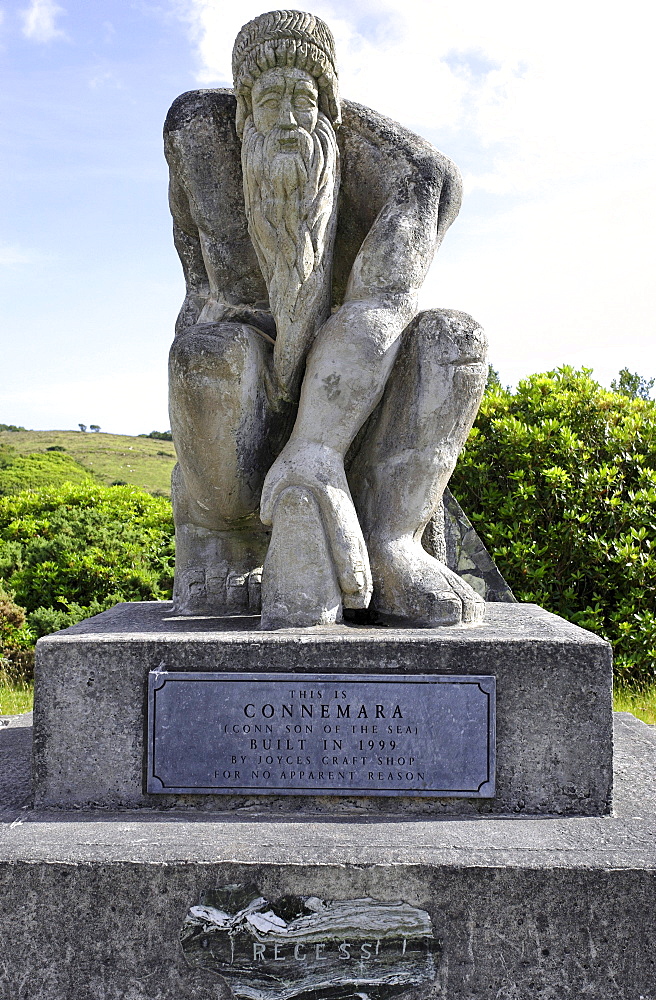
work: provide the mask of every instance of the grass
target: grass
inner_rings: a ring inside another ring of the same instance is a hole
[[[16,715],[31,711],[33,704],[33,681],[11,681],[0,674],[0,715]]]
[[[630,688],[616,688],[614,692],[614,707],[615,711],[629,712],[636,716],[643,721],[650,724],[656,724],[656,685],[640,691]]]
[[[118,482],[141,487],[153,495],[170,496],[170,477],[176,459],[172,442],[153,439],[103,433],[72,431],[1,431],[0,445],[9,445],[20,455],[47,453],[49,448],[63,449],[63,453],[73,459],[96,479],[107,486]]]

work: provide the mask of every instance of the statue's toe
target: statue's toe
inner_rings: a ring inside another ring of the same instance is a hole
[[[374,572],[374,610],[379,621],[400,627],[436,627],[462,624],[476,624],[484,620],[485,602],[468,583],[447,567],[434,559],[414,544],[401,544],[397,541],[370,547]]]
[[[449,585],[461,601],[462,611],[462,622],[466,624],[474,624],[483,620],[485,612],[485,601],[480,595],[476,593],[468,583],[451,570],[446,569],[446,573]]]

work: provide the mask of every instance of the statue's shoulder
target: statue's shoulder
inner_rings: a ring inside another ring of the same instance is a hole
[[[342,144],[347,158],[370,161],[372,165],[383,160],[390,164],[397,164],[404,170],[410,169],[424,177],[459,187],[461,183],[460,171],[455,163],[424,139],[395,121],[361,104],[344,100],[342,104]]]
[[[174,100],[167,114],[164,125],[164,135],[167,137],[179,132],[210,121],[221,131],[227,128],[234,130],[236,107],[236,101],[232,90],[224,88],[189,90]]]
[[[459,170],[453,162],[424,139],[398,123],[365,106],[349,101],[342,101],[342,124],[338,132],[338,141],[342,158],[340,193],[340,207],[334,259],[334,278],[337,299],[344,294],[355,258],[372,229],[376,225],[376,242],[379,247],[394,246],[398,221],[404,214],[412,218],[411,224],[419,234],[425,226],[430,241],[437,222],[437,246],[459,210],[462,193],[462,183]]]

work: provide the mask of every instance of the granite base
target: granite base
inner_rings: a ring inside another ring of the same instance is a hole
[[[38,806],[223,810],[242,816],[263,814],[420,815],[460,814],[601,815],[610,812],[612,783],[612,672],[610,647],[603,640],[531,604],[488,604],[486,621],[481,626],[406,630],[338,625],[306,630],[256,631],[257,618],[176,618],[167,602],[124,604],[39,641],[37,648],[35,731],[35,795]],[[148,675],[151,670],[202,672],[381,675],[491,675],[496,678],[497,750],[496,793],[494,799],[304,795],[148,795],[145,783],[145,725]]]
[[[30,808],[30,732],[21,719],[0,731],[0,762],[6,766],[0,785],[0,997],[22,1000],[229,1000],[225,982],[212,971],[188,968],[179,942],[183,917],[206,889],[230,883],[255,882],[270,899],[293,893],[337,900],[369,895],[379,900],[402,900],[429,912],[438,942],[435,978],[427,989],[405,995],[464,1000],[559,1000],[563,998],[655,1000],[656,982],[656,732],[627,714],[615,718],[615,813],[607,817],[510,818],[270,817],[155,812],[50,811]]]

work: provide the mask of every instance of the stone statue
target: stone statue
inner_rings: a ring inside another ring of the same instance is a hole
[[[170,415],[178,462],[172,479],[177,551],[174,599],[178,614],[254,614],[262,610],[262,628],[327,624],[349,615],[407,627],[479,622],[486,606],[473,589],[422,545],[477,412],[486,379],[485,334],[470,316],[450,309],[417,313],[417,294],[435,252],[460,208],[461,180],[455,165],[421,138],[363,106],[339,98],[333,36],[319,17],[295,11],[272,11],[243,26],[233,49],[234,90],[193,90],[174,101],[164,128],[175,241],[188,286],[170,355]]]

